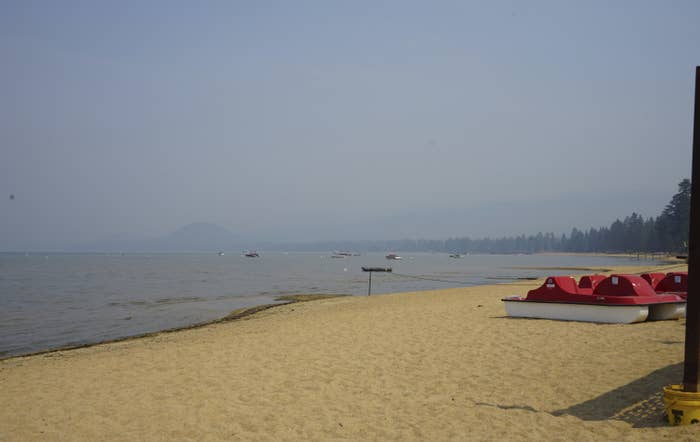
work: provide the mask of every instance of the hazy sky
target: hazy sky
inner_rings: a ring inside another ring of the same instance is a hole
[[[259,1],[2,1],[0,28],[0,251],[86,242],[114,234],[163,235],[191,222],[213,222],[245,236],[289,240],[502,235],[605,225],[634,211],[656,217],[690,171],[694,72],[700,61],[700,1],[407,2]]]

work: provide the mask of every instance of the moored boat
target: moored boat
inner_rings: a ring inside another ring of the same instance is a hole
[[[333,255],[336,255],[341,257],[348,256],[353,256],[353,254],[352,252],[343,250],[339,251],[338,252],[337,250],[333,252]]]
[[[642,277],[635,275],[612,275],[603,279],[590,277],[583,281],[584,288],[577,285],[575,279],[569,276],[556,276],[548,277],[542,286],[528,292],[526,297],[513,296],[504,299],[507,316],[606,323],[628,323],[641,322],[648,319],[653,320],[678,319],[685,314],[685,300],[676,294],[668,293],[658,294]],[[589,283],[595,287],[585,287]]]

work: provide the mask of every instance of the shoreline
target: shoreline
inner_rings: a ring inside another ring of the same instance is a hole
[[[245,320],[232,320],[179,331],[48,354],[14,357],[0,361],[0,382],[5,406],[0,409],[0,440],[57,439],[97,439],[320,440],[339,439],[364,440],[528,439],[595,440],[693,440],[697,435],[693,427],[668,427],[662,420],[661,386],[680,380],[685,320],[619,324],[600,324],[507,318],[500,298],[538,285],[541,281],[521,281],[515,283],[369,296],[350,296],[284,304],[245,316]],[[617,273],[639,273],[652,267],[616,267]]]
[[[234,310],[222,317],[214,319],[181,326],[98,341],[43,349],[22,354],[5,356],[0,355],[0,362],[16,358],[30,357],[59,352],[110,344],[156,336],[162,334],[172,333],[205,327],[215,324],[239,320],[265,310],[296,303],[313,301],[338,297],[351,296],[363,297],[365,295],[322,294],[297,294],[295,295],[281,295],[275,298],[276,303],[255,305]],[[516,266],[507,268],[518,269],[543,270],[571,270],[571,276],[595,273],[609,274],[614,273],[642,273],[656,271],[662,271],[667,272],[678,267],[688,267],[679,261],[653,266],[619,266],[610,268],[576,267]],[[499,277],[486,277],[485,279],[494,281],[486,284],[445,289],[431,289],[406,292],[384,293],[377,294],[373,296],[399,295],[406,293],[413,293],[430,292],[469,287],[487,287],[493,285],[506,285],[519,286],[524,284],[535,286],[537,282],[546,277]],[[610,256],[601,254],[591,253],[591,255]],[[570,253],[570,255],[581,255],[581,253]],[[494,282],[500,280],[505,282]]]
[[[275,298],[278,303],[262,304],[249,307],[243,307],[229,312],[226,316],[216,319],[205,321],[183,326],[170,328],[120,337],[116,338],[94,342],[50,348],[24,354],[12,355],[6,357],[0,356],[0,362],[16,358],[30,357],[65,351],[69,351],[103,345],[157,336],[161,334],[165,334],[201,328],[220,323],[239,320],[265,310],[285,305],[303,302],[308,302],[323,299],[328,299],[336,297],[350,296],[352,295],[332,295],[314,294],[302,295],[282,295]]]
[[[607,252],[539,252],[535,254],[559,256],[604,256],[609,257],[632,258],[644,257],[644,259],[654,259],[671,264],[678,262],[679,263],[685,263],[685,259],[678,258],[678,256],[660,252],[641,252],[637,253],[615,252],[605,253]]]

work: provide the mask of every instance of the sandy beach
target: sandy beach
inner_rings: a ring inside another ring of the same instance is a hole
[[[0,440],[535,440],[698,440],[700,427],[669,427],[663,420],[662,386],[681,382],[685,320],[614,325],[506,318],[501,297],[522,293],[541,284],[541,280],[485,286],[363,297],[343,297],[283,305],[238,320],[124,341],[0,361]],[[617,268],[617,273],[638,273],[644,268]],[[660,270],[682,270],[682,264]]]

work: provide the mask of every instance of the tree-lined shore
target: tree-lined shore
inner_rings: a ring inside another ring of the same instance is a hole
[[[457,237],[444,240],[412,239],[385,241],[331,242],[303,244],[301,248],[312,250],[337,249],[348,248],[357,250],[378,251],[392,250],[473,253],[531,253],[554,252],[603,253],[623,252],[628,253],[659,253],[686,254],[689,229],[690,199],[690,179],[684,179],[678,185],[678,192],[673,196],[659,216],[646,218],[635,212],[621,220],[617,219],[607,227],[591,228],[584,230],[574,227],[569,234],[540,233],[529,235],[508,236],[497,238],[487,238],[473,239],[469,237]]]

